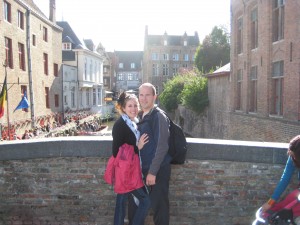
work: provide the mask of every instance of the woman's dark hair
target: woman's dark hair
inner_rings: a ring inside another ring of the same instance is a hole
[[[125,92],[123,92],[120,94],[115,107],[116,107],[116,108],[120,114],[124,113],[123,110],[123,108],[125,108],[127,101],[131,99],[136,99],[138,101],[137,97],[133,94],[129,94]]]
[[[300,135],[298,135],[291,139],[291,140],[289,144],[289,150],[293,152],[294,153],[294,157],[291,158],[293,159],[295,166],[296,164],[296,167],[300,168]]]

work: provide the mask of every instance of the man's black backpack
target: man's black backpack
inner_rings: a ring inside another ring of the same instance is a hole
[[[169,117],[167,114],[167,113],[160,109],[156,109],[158,110],[165,114],[168,118],[170,122],[170,126],[169,131],[170,131],[169,144],[169,148],[168,153],[172,158],[171,164],[184,164],[186,157],[187,149],[187,145],[186,138],[183,131],[181,127],[173,122]]]

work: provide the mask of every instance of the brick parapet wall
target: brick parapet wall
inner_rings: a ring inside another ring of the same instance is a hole
[[[209,106],[208,111],[200,115],[180,105],[173,116],[175,122],[179,124],[181,122],[183,128],[187,135],[191,137],[210,138],[220,139],[237,140],[257,141],[264,142],[289,142],[291,138],[300,134],[300,123],[288,121],[281,118],[271,117],[261,117],[255,114],[240,112],[234,112],[219,110],[217,110],[212,114]]]
[[[110,153],[111,139],[106,137],[73,139],[69,138],[60,139],[56,138],[47,139],[41,142],[33,141],[18,141],[0,145],[0,205],[0,224],[66,224],[107,225],[112,224],[115,198],[112,188],[104,182],[102,178],[107,160]],[[253,220],[255,211],[270,195],[281,175],[286,157],[286,143],[264,143],[229,141],[188,138],[189,148],[187,163],[183,165],[173,165],[170,187],[171,225],[229,224],[249,224]],[[150,210],[146,225],[153,225]]]

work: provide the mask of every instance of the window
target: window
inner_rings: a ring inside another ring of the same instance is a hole
[[[129,73],[127,79],[131,81],[133,80],[133,74]]]
[[[71,107],[74,108],[75,106],[75,87],[72,87],[71,90]]]
[[[10,67],[9,68],[13,69],[13,57],[12,44],[12,40],[9,38],[5,37],[5,62],[6,66]]]
[[[277,61],[272,64],[272,99],[273,104],[272,111],[271,113],[277,115],[283,115],[283,87],[284,67],[284,62],[282,61]]]
[[[93,74],[94,76],[93,71],[93,62],[91,59],[90,64],[90,69],[89,73],[90,73],[89,79],[90,81],[94,81],[93,78]]]
[[[67,42],[66,43],[62,43],[62,50],[72,50],[72,47],[71,43]]]
[[[108,78],[104,77],[103,82],[104,86],[106,86],[107,88],[108,84]]]
[[[178,53],[174,53],[173,56],[173,61],[178,61],[179,59],[179,54]]]
[[[46,27],[43,27],[43,40],[46,42],[48,42],[48,31]]]
[[[169,74],[169,65],[167,64],[163,64],[163,75],[168,76]]]
[[[131,69],[135,69],[135,63],[131,63]]]
[[[239,69],[237,73],[237,93],[236,91],[237,95],[236,110],[241,110],[242,106],[242,85],[243,77],[243,73],[242,69]]]
[[[156,94],[159,95],[160,88],[158,87],[160,86],[154,85],[156,90]]]
[[[36,46],[36,35],[34,33],[32,36],[32,45],[35,46]]]
[[[97,89],[93,88],[93,106],[96,106],[97,102],[96,99],[97,101],[97,97],[96,90]]]
[[[123,81],[124,79],[124,75],[121,73],[117,75],[117,80],[119,81]]]
[[[103,68],[103,72],[106,73],[108,72],[108,69],[105,65]]]
[[[124,66],[124,64],[123,63],[119,63],[119,67],[121,70]]]
[[[284,19],[285,15],[284,10],[285,0],[273,0],[273,42],[278,41],[284,38]]]
[[[80,106],[84,107],[83,106],[83,93],[80,89],[79,92],[79,102]]]
[[[6,20],[6,21],[11,23],[11,4],[6,1],[4,1],[4,20]]]
[[[84,79],[87,80],[88,79],[87,68],[87,59],[85,59],[84,68]]]
[[[252,112],[257,112],[257,66],[253,66],[251,67],[250,76],[250,106],[249,111]]]
[[[48,54],[44,53],[43,55],[44,69],[44,74],[47,75],[48,75]]]
[[[169,54],[165,53],[163,55],[163,60],[169,60]]]
[[[101,92],[102,94],[102,90],[103,89],[99,88],[97,90],[98,101],[98,105],[103,103],[102,102],[101,100],[102,98]]]
[[[58,64],[54,63],[54,76],[57,77],[58,77],[59,74],[58,69]]]
[[[18,43],[19,60],[19,68],[24,71],[25,71],[25,51],[24,44],[20,43]]]
[[[45,87],[45,94],[46,108],[50,108],[49,99],[49,87]]]
[[[159,54],[157,53],[152,53],[152,60],[159,60]]]
[[[59,96],[60,95],[56,94],[54,96],[55,103],[55,107],[59,107]]]
[[[173,75],[176,75],[178,72],[179,68],[179,64],[173,64]]]
[[[251,15],[251,49],[254,49],[258,47],[258,9],[256,8],[252,10]]]
[[[187,41],[186,40],[183,42],[184,46],[187,46]]]
[[[152,67],[152,75],[154,76],[158,76],[159,74],[159,65],[157,64],[153,64]]]
[[[22,29],[23,31],[24,29],[24,13],[18,10],[18,27]]]
[[[167,46],[168,44],[167,40],[164,40],[164,46]]]
[[[90,104],[90,95],[89,90],[86,90],[86,106],[89,106]]]
[[[237,22],[237,30],[238,28],[237,33],[237,54],[238,54],[242,53],[243,49],[243,19],[241,18],[239,18]]]
[[[64,99],[63,102],[64,100],[64,105],[68,105],[68,102],[67,95],[64,95]],[[67,89],[67,86],[64,86],[63,89],[64,94],[65,93]],[[65,74],[66,74],[66,73],[65,72]]]
[[[189,61],[189,55],[188,54],[184,54],[184,61]]]

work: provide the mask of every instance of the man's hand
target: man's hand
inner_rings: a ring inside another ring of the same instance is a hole
[[[153,174],[148,174],[146,178],[146,185],[151,186],[151,185],[155,185],[156,183],[156,176],[152,175]]]

